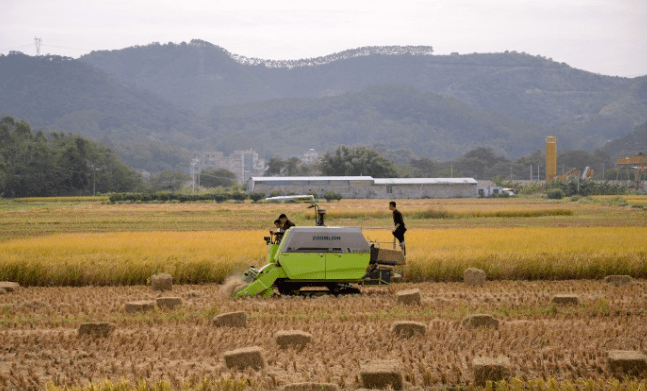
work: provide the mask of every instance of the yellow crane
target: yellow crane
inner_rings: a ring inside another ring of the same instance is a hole
[[[641,178],[643,173],[647,172],[647,156],[641,152],[636,155],[628,157],[618,158],[616,162],[617,166],[621,168],[633,168],[635,171],[635,179],[636,187],[638,190],[641,186]]]

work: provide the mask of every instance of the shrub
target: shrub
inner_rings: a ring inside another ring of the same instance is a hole
[[[552,189],[548,190],[547,195],[548,198],[551,199],[561,199],[565,196],[564,191],[558,188],[556,189]]]
[[[248,197],[249,196],[245,193],[241,192],[236,192],[231,194],[230,193],[230,198],[237,201],[245,201]]]
[[[338,201],[342,199],[343,197],[341,194],[333,192],[326,192],[323,197],[329,202],[333,200],[337,200]]]
[[[214,194],[213,197],[214,201],[218,203],[224,202],[225,201],[229,199],[229,195],[227,194]]]
[[[262,199],[265,198],[265,194],[264,193],[260,193],[257,192],[249,194],[249,198],[254,202],[257,202]]]

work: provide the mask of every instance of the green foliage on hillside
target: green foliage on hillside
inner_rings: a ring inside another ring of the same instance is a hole
[[[644,122],[643,124],[637,127],[630,133],[618,139],[612,141],[605,145],[603,149],[606,153],[612,156],[618,156],[622,157],[635,155],[640,152],[647,153],[647,122]]]
[[[120,161],[114,152],[102,145],[90,141],[78,136],[61,133],[53,133],[47,136],[41,131],[33,133],[27,121],[18,121],[11,117],[7,116],[0,119],[0,196],[11,197],[77,195],[89,195],[98,193],[131,191],[142,188],[142,179],[140,175]]]

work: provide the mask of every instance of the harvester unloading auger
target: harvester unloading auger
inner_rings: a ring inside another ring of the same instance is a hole
[[[363,234],[361,228],[343,227],[329,227],[324,224],[325,210],[320,208],[311,194],[301,196],[287,196],[267,198],[272,200],[309,201],[310,207],[315,209],[316,226],[298,226],[290,228],[286,232],[273,235],[265,238],[268,249],[266,257],[267,264],[259,269],[252,266],[245,274],[246,286],[233,294],[234,297],[255,296],[272,296],[275,286],[281,295],[299,294],[303,287],[324,287],[332,294],[359,293],[359,285],[389,285],[395,277],[402,277],[394,272],[394,267],[405,265],[405,257],[400,250],[380,248],[378,243],[368,243]]]

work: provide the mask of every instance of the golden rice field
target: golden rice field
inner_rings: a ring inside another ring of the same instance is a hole
[[[0,280],[17,281],[24,285],[111,285],[144,284],[151,275],[166,272],[182,283],[222,282],[229,274],[241,272],[251,265],[261,266],[264,262],[266,247],[263,240],[265,232],[260,230],[238,231],[227,230],[206,232],[129,232],[57,234],[9,240],[0,242]],[[515,228],[411,229],[407,234],[408,252],[408,266],[405,276],[407,281],[455,281],[461,279],[463,271],[470,267],[478,267],[485,271],[491,279],[565,279],[602,278],[610,274],[626,274],[642,278],[647,277],[647,227],[569,227]],[[390,246],[392,238],[389,230],[365,230],[366,238]]]

